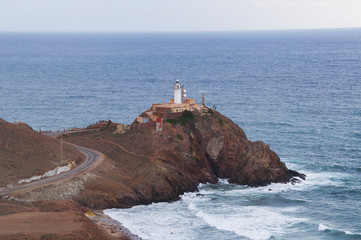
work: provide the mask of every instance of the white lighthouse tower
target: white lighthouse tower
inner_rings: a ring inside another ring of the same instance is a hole
[[[186,98],[186,88],[178,81],[180,80],[176,80],[175,84],[174,85],[174,103],[176,104],[180,104],[184,102],[184,98]]]

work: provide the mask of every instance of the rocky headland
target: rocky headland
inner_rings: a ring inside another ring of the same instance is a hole
[[[110,164],[108,168],[98,173],[96,178],[86,182],[83,190],[74,199],[82,205],[94,208],[127,207],[140,204],[148,204],[154,202],[177,200],[182,193],[189,191],[196,191],[198,184],[207,182],[216,183],[219,178],[229,178],[230,182],[254,187],[267,185],[273,182],[287,183],[297,177],[305,178],[305,176],[295,171],[289,170],[276,153],[271,150],[270,146],[260,141],[254,142],[250,141],[242,129],[230,119],[211,109],[205,111],[197,112],[184,111],[183,114],[165,121],[161,132],[155,131],[155,122],[140,124],[135,121],[127,131],[121,133],[117,132],[117,125],[109,121],[101,126],[98,130],[70,134],[65,137],[66,141],[100,151],[106,155]]]

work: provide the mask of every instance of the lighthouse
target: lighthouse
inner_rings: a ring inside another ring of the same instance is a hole
[[[178,81],[180,80],[176,80],[176,82],[174,84],[174,102],[175,104],[179,104],[183,103],[185,98],[186,98],[186,88]]]
[[[172,119],[181,116],[181,114],[186,111],[203,111],[208,108],[203,105],[197,104],[195,100],[191,98],[187,98],[186,93],[187,91],[183,84],[177,79],[174,84],[174,99],[172,99],[167,103],[153,103],[151,109],[143,113],[137,117],[137,122],[140,124],[145,124],[153,122],[156,122],[156,131],[161,131],[167,124],[163,124],[163,120]]]

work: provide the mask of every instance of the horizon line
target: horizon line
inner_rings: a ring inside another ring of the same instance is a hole
[[[70,30],[71,31],[53,30],[0,30],[0,33],[102,33],[106,34],[123,33],[176,33],[229,33],[252,32],[262,32],[295,31],[306,31],[329,30],[356,30],[361,29],[361,27],[334,27],[330,28],[295,28],[273,29],[255,29],[233,30],[151,30],[137,31],[139,30],[133,31],[92,31],[80,30],[76,31]]]

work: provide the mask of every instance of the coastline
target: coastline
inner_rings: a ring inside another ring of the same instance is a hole
[[[105,210],[96,210],[93,212],[89,212],[85,214],[92,222],[106,233],[110,238],[111,239],[132,240],[141,240],[143,239],[134,234],[128,229],[125,227],[119,222],[113,219],[107,215],[102,212]]]

